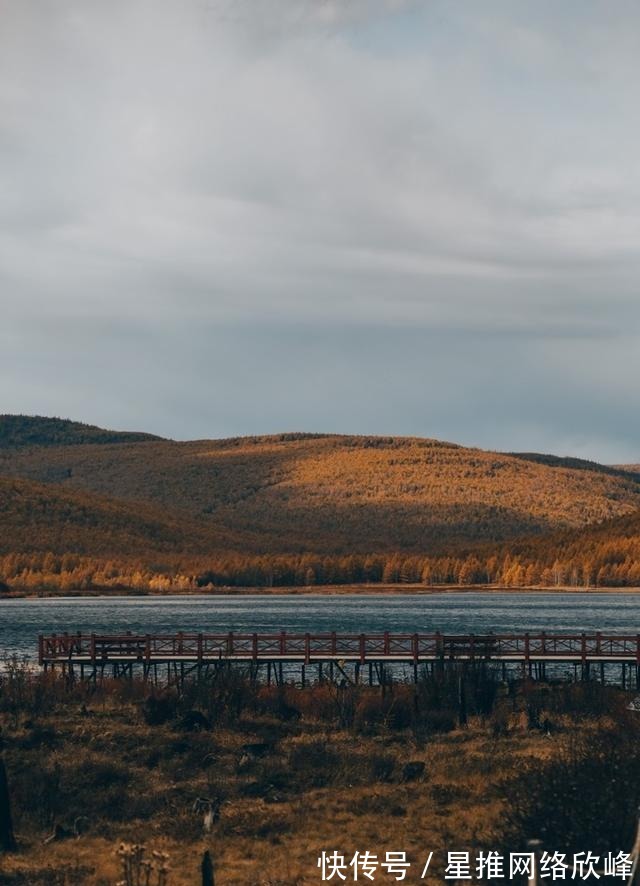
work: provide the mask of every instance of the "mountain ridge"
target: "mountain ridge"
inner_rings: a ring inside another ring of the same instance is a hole
[[[14,449],[33,446],[75,445],[91,443],[113,443],[124,442],[128,443],[155,441],[164,439],[144,432],[112,431],[92,425],[56,417],[22,415],[23,414],[0,414],[0,449]]]

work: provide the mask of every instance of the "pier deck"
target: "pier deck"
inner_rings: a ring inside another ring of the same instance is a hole
[[[303,668],[318,665],[320,677],[324,665],[335,666],[346,676],[345,669],[353,665],[357,679],[361,666],[380,668],[385,665],[436,666],[496,663],[521,670],[522,675],[544,676],[546,665],[569,665],[588,677],[591,665],[598,666],[603,680],[607,666],[617,666],[623,685],[632,680],[637,686],[640,669],[640,635],[602,633],[544,633],[461,635],[434,633],[316,633],[231,633],[221,634],[196,633],[156,634],[64,634],[40,635],[38,644],[39,662],[46,670],[60,668],[66,671],[78,666],[82,672],[88,667],[95,673],[113,665],[113,675],[132,673],[140,665],[145,676],[163,665],[177,673],[221,664],[246,663],[257,669],[263,664],[270,670],[283,665],[297,665]]]
[[[410,633],[342,634],[335,633],[303,634],[282,632],[277,634],[247,633],[208,634],[202,633],[179,633],[171,635],[99,634],[55,634],[39,636],[39,662],[53,664],[72,661],[85,662],[122,660],[154,662],[235,660],[239,661],[278,660],[302,661],[351,659],[365,662],[373,660],[421,662],[443,660],[483,660],[521,662],[535,661],[608,662],[614,661],[640,664],[640,635],[594,633],[568,634],[546,633],[463,635]]]

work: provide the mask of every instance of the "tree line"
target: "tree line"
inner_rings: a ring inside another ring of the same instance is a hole
[[[275,588],[362,584],[438,586],[442,585],[523,587],[611,587],[640,586],[640,559],[637,539],[627,539],[570,555],[534,558],[524,552],[503,551],[496,553],[474,552],[459,556],[429,557],[416,555],[388,554],[325,556],[309,554],[253,555],[231,553],[205,558],[176,558],[156,563],[134,558],[113,559],[49,553],[11,553],[0,557],[0,591],[49,591],[54,592],[116,590],[133,590],[145,592],[214,590],[227,587],[252,587]]]

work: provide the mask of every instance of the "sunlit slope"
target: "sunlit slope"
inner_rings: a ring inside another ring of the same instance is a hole
[[[531,563],[535,564],[538,576],[546,568],[551,570],[559,583],[605,586],[640,586],[640,512],[636,512],[582,528],[562,531],[543,537],[515,540],[505,547],[504,553],[526,566]],[[494,552],[488,547],[483,553],[487,558]]]
[[[151,440],[137,443],[83,444],[0,450],[0,475],[23,477],[66,489],[87,490],[117,499],[159,505],[165,514],[184,515],[201,523],[211,520],[254,549],[256,545],[267,552],[304,550],[331,553],[382,551],[411,551],[438,553],[476,542],[495,541],[577,527],[630,513],[640,507],[640,476],[586,462],[567,463],[543,457],[498,454],[424,439],[301,435],[181,443]]]

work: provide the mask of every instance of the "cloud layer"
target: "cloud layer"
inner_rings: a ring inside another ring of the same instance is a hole
[[[617,461],[640,458],[638,439],[640,172],[636,157],[640,123],[640,13],[636,4],[502,2],[294,0],[115,0],[107,4],[93,0],[0,0],[0,410],[67,415],[108,425],[138,427],[182,438],[295,429],[424,434],[504,449],[546,449]]]

